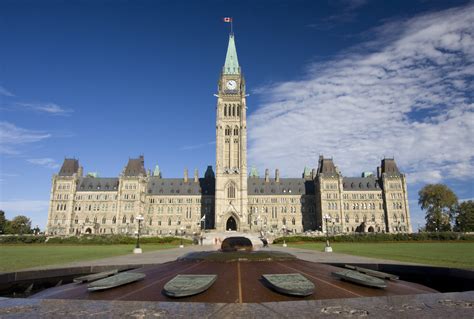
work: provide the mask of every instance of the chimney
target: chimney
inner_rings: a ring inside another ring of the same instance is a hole
[[[198,173],[198,169],[195,169],[194,172],[194,181],[196,184],[199,180]]]
[[[276,169],[275,172],[275,180],[278,184],[280,182],[280,178],[279,169]]]
[[[81,166],[79,166],[77,175],[80,177],[84,176],[83,175],[83,167]]]
[[[267,169],[265,169],[265,182],[269,182],[269,170]]]
[[[187,183],[188,181],[188,171],[187,167],[184,171],[184,182]]]

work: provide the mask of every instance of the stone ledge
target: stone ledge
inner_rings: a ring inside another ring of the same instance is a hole
[[[467,292],[379,297],[323,300],[240,304],[172,302],[104,301],[80,300],[6,299],[0,299],[0,318],[81,318],[85,317],[100,318],[130,317],[151,318],[162,317],[185,318],[258,318],[262,317],[273,318],[348,318],[355,317],[392,318],[448,318],[454,316],[461,318],[471,317],[474,312],[474,291]]]

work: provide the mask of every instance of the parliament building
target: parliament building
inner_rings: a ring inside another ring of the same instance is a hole
[[[344,177],[331,158],[320,157],[315,169],[305,169],[299,178],[282,178],[278,169],[271,176],[268,168],[261,177],[255,169],[247,170],[247,113],[245,81],[238,61],[234,35],[230,34],[225,62],[218,83],[216,114],[216,167],[208,166],[202,178],[196,169],[191,176],[186,168],[181,178],[163,178],[158,166],[152,171],[146,169],[144,156],[129,160],[119,177],[106,178],[84,173],[78,159],[65,159],[59,172],[53,176],[46,234],[67,236],[85,234],[134,234],[138,228],[138,216],[144,217],[141,223],[141,233],[147,235],[163,235],[185,233],[197,233],[204,229],[214,229],[218,231],[233,230],[242,232],[299,233],[310,231],[328,232],[334,234],[359,232],[384,233],[412,232],[405,175],[400,172],[393,158],[384,158],[375,173],[364,173],[359,177]]]

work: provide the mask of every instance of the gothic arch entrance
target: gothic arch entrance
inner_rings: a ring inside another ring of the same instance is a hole
[[[236,221],[233,216],[232,216],[228,218],[226,224],[226,230],[231,230],[236,231],[237,229],[237,225]]]
[[[87,234],[91,234],[92,233],[92,229],[91,228],[87,228],[85,232]]]
[[[374,231],[374,229],[371,225],[368,229],[368,232],[373,233]]]

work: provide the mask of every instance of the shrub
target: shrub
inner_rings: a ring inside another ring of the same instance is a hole
[[[0,244],[21,244],[40,243],[44,243],[46,240],[46,236],[42,236],[22,235],[8,235],[4,236],[0,236]]]
[[[455,241],[453,240],[462,241],[474,241],[474,234],[470,234],[451,232],[424,232],[420,233],[405,233],[389,234],[385,233],[369,234],[367,233],[330,236],[329,237],[330,242],[380,242],[403,241]],[[326,236],[311,237],[309,236],[290,236],[288,237],[280,237],[273,240],[273,243],[278,244],[283,243],[283,239],[287,242],[326,242]]]
[[[94,245],[104,245],[123,244],[127,244],[132,245],[136,243],[136,237],[127,236],[119,235],[91,235],[87,236],[82,236],[78,237],[74,236],[68,237],[52,237],[47,240],[47,244],[63,244]],[[155,244],[174,243],[178,243],[182,239],[175,237],[140,237],[140,243],[151,243]],[[183,238],[183,242],[187,244],[191,243],[191,241]]]

